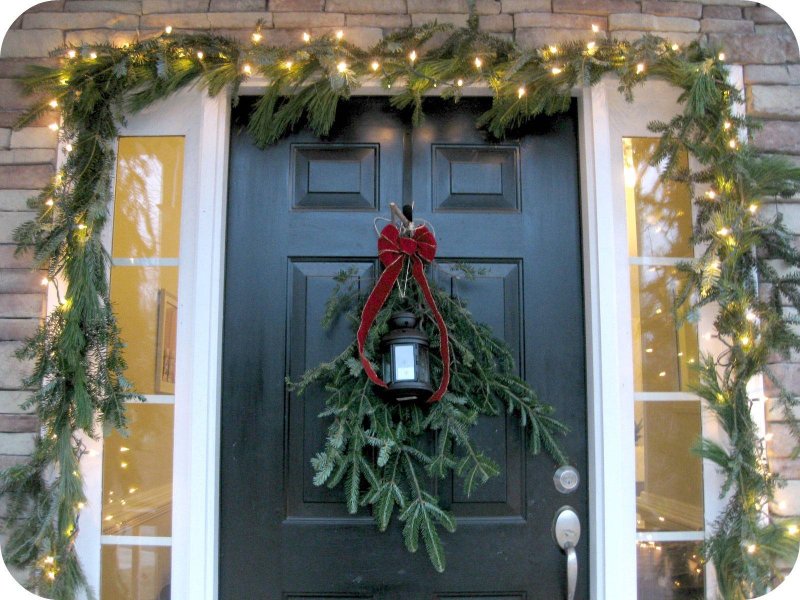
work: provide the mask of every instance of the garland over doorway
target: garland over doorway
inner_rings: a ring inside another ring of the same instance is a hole
[[[24,406],[37,412],[43,430],[30,461],[0,473],[0,493],[9,500],[8,540],[3,551],[8,563],[30,569],[29,586],[42,595],[66,600],[89,588],[74,548],[79,514],[86,500],[78,464],[83,450],[77,435],[125,428],[125,402],[138,398],[124,374],[123,345],[109,300],[108,260],[100,239],[107,220],[114,143],[126,116],[193,84],[203,87],[212,95],[231,89],[235,101],[239,85],[250,76],[264,77],[267,85],[247,124],[257,144],[263,147],[303,124],[324,137],[334,123],[338,105],[368,79],[392,90],[391,105],[412,111],[414,122],[422,120],[425,96],[434,93],[457,102],[464,86],[489,85],[494,104],[476,123],[497,137],[534,117],[566,111],[574,86],[593,86],[606,73],[619,77],[619,91],[631,100],[635,88],[649,77],[662,77],[681,90],[681,113],[667,123],[651,123],[651,130],[661,136],[652,164],[664,166],[663,177],[703,187],[695,196],[697,218],[694,234],[700,257],[681,266],[687,282],[677,302],[692,320],[702,306],[716,304],[715,330],[726,349],[721,356],[705,356],[695,391],[717,417],[730,442],[726,447],[706,439],[695,447],[699,455],[716,463],[724,475],[725,509],[705,539],[704,557],[715,564],[721,595],[735,599],[761,595],[777,583],[777,560],[794,556],[798,543],[797,522],[774,522],[766,510],[780,482],[768,469],[764,443],[750,414],[747,381],[762,374],[783,391],[774,401],[800,440],[800,428],[792,412],[799,400],[783,388],[768,366],[769,357],[800,350],[800,341],[784,303],[800,312],[800,257],[779,215],[771,219],[759,210],[762,202],[800,192],[800,170],[777,157],[758,154],[748,138],[755,125],[733,111],[742,94],[730,84],[722,52],[695,44],[680,46],[650,35],[632,42],[604,38],[529,49],[479,31],[475,14],[465,29],[433,24],[392,33],[368,51],[349,44],[343,32],[315,37],[304,35],[295,48],[271,47],[259,26],[248,44],[209,34],[174,34],[169,26],[160,36],[122,47],[106,45],[67,46],[53,51],[63,59],[58,67],[32,67],[22,82],[27,93],[43,98],[18,123],[19,128],[49,113],[69,154],[63,166],[43,192],[29,202],[38,215],[14,232],[21,251],[32,251],[37,265],[66,284],[58,304],[20,354],[36,366],[26,384],[37,389]],[[677,156],[686,150],[701,166],[692,174],[681,170]],[[771,259],[782,260],[786,269],[777,270]]]

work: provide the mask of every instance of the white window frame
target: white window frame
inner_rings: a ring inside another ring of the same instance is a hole
[[[221,355],[228,161],[231,110],[229,97],[223,94],[211,99],[203,90],[187,89],[129,118],[122,135],[185,135],[185,154],[180,253],[178,338],[173,481],[172,598],[218,599],[218,509],[219,487]],[[590,550],[590,596],[597,599],[636,599],[635,465],[632,350],[627,232],[619,124],[629,120],[635,107],[647,120],[671,116],[656,110],[675,89],[663,82],[650,82],[637,91],[637,102],[631,106],[622,100],[612,77],[594,87],[575,91],[578,102],[587,367],[589,472],[583,476],[589,491],[590,515],[580,515],[588,525]],[[102,442],[92,442],[82,465],[89,500],[82,514],[78,550],[93,589],[100,591],[100,511]],[[714,468],[703,465],[707,524],[716,515],[719,480]],[[719,438],[715,420],[703,418],[703,434]],[[253,79],[242,88],[242,94],[255,94],[263,90],[263,83]],[[388,92],[375,85],[362,88],[362,95],[381,95]],[[489,95],[487,88],[464,89],[465,95]],[[622,135],[653,135],[635,128]],[[707,591],[714,580],[707,572]]]

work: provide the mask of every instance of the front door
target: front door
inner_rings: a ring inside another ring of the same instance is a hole
[[[220,600],[328,599],[429,600],[436,598],[483,600],[557,599],[566,597],[565,556],[552,539],[552,522],[560,506],[571,504],[582,520],[583,532],[578,548],[580,574],[576,599],[588,598],[588,533],[585,354],[576,129],[576,111],[534,123],[502,143],[491,143],[474,125],[476,116],[489,107],[489,99],[463,99],[458,105],[431,100],[423,126],[413,128],[381,98],[360,98],[342,104],[334,131],[324,140],[302,131],[262,151],[236,125],[253,107],[244,100],[235,111],[231,143],[224,324],[220,494]],[[576,492],[565,496],[554,488],[552,460],[527,453],[516,417],[481,418],[473,436],[501,467],[501,474],[466,498],[459,481],[433,481],[442,504],[456,514],[458,531],[441,534],[448,564],[444,574],[435,573],[423,549],[413,555],[406,551],[397,519],[386,533],[379,533],[366,509],[349,516],[340,490],[314,487],[309,459],[322,448],[326,423],[317,418],[325,401],[321,394],[293,395],[286,391],[285,380],[337,355],[355,336],[345,319],[326,332],[320,322],[337,273],[353,267],[364,290],[371,288],[377,269],[374,217],[389,215],[388,204],[415,201],[415,216],[432,222],[440,248],[430,278],[467,302],[472,314],[512,348],[519,371],[571,430],[563,446],[584,479]],[[456,262],[478,266],[475,281],[457,277]]]

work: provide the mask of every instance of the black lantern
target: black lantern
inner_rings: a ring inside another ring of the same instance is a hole
[[[429,341],[425,333],[416,327],[418,319],[412,312],[399,312],[392,315],[389,320],[390,331],[381,338],[380,345],[382,356],[383,381],[387,384],[385,395],[398,401],[425,401],[433,394],[429,363]]]

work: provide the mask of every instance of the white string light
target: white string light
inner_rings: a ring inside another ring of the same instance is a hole
[[[474,62],[476,68],[479,69],[482,67],[482,61],[480,57],[475,57]]]
[[[341,40],[343,38],[344,34],[345,33],[341,30],[338,30],[335,35],[335,36],[337,40]]]
[[[561,73],[562,71],[562,69],[558,67],[552,67],[551,72],[553,75],[557,75]]]
[[[304,32],[302,35],[302,38],[305,43],[309,43],[311,39],[311,37],[309,33],[308,32]]]
[[[70,49],[67,53],[67,55],[70,59],[74,59],[77,55],[77,53],[74,49]]]
[[[520,86],[518,89],[517,94],[518,92],[518,98],[520,98],[520,99],[526,94],[526,90],[524,87]]]
[[[459,87],[463,86],[463,79],[458,79],[457,82],[456,82]]]
[[[374,61],[371,63],[371,67],[373,71],[378,71],[380,67],[380,63],[378,61]]]
[[[254,43],[258,43],[263,39],[263,35],[260,32],[256,31],[251,36],[251,38]]]
[[[204,54],[202,51],[198,51],[197,53],[197,57],[199,60],[203,60],[204,56]]]
[[[171,25],[167,25],[164,30],[167,35],[171,34],[173,30],[173,29]]]
[[[413,64],[417,58],[417,54],[415,50],[412,50],[409,54],[409,59]]]
[[[346,62],[342,61],[337,64],[337,69],[339,73],[343,73],[347,70],[348,66]]]

